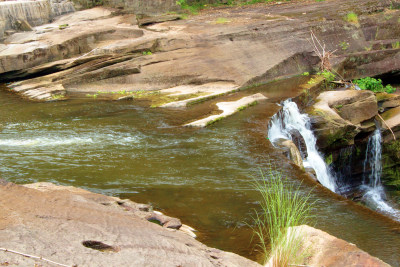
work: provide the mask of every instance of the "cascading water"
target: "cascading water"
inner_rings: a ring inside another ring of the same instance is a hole
[[[364,163],[363,168],[364,177],[363,178],[363,184],[360,188],[365,192],[363,198],[369,205],[374,207],[377,209],[390,214],[399,219],[400,217],[400,211],[393,208],[385,202],[386,197],[384,189],[381,183],[382,167],[382,148],[381,143],[382,139],[380,130],[378,127],[368,141]]]
[[[289,139],[293,141],[293,131],[298,131],[304,140],[307,152],[307,157],[304,161],[304,165],[312,167],[315,170],[318,181],[327,188],[334,192],[336,191],[336,184],[334,176],[330,172],[322,156],[319,152],[316,145],[316,138],[310,126],[310,119],[307,114],[301,114],[296,103],[292,102],[290,99],[283,102],[283,106],[282,111],[272,117],[269,127],[268,136],[269,140],[273,143],[279,139]]]

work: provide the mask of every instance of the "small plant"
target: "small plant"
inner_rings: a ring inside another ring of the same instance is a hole
[[[381,79],[377,79],[369,77],[365,77],[366,78],[355,80],[352,82],[356,84],[363,90],[369,90],[375,92],[375,93],[380,92],[392,93],[396,91],[396,88],[394,88],[390,85],[388,85],[384,86]]]
[[[339,45],[343,51],[347,50],[349,47],[349,43],[348,42],[344,42],[344,41],[339,44]]]
[[[150,51],[143,51],[142,54],[145,55],[152,55],[152,52]]]
[[[206,126],[212,125],[213,124],[225,118],[226,117],[223,116],[219,117],[206,123]]]
[[[321,72],[316,73],[319,75],[322,75],[326,81],[326,82],[330,83],[334,81],[336,76],[336,75],[331,72],[332,71],[325,70]]]
[[[91,98],[96,99],[98,96],[98,94],[86,94],[86,96]]]
[[[358,24],[359,20],[358,22],[358,17],[356,13],[352,12],[348,13],[345,17],[345,21],[350,22],[348,23]]]
[[[295,187],[287,178],[282,178],[281,174],[274,170],[270,169],[267,177],[261,172],[261,180],[256,180],[254,184],[256,190],[261,194],[261,198],[260,202],[261,210],[254,218],[255,222],[254,232],[260,241],[260,245],[267,257],[266,260],[270,266],[278,267],[283,266],[295,266],[303,261],[306,257],[306,248],[302,248],[302,233],[298,231],[294,227],[311,222],[311,211],[313,204],[310,200],[310,193],[304,195],[300,193],[299,187]]]
[[[249,107],[254,106],[258,104],[258,101],[254,101],[246,105],[241,106],[237,108],[237,111],[242,111]]]
[[[217,18],[216,23],[219,24],[224,24],[230,22],[227,18]]]
[[[392,43],[392,48],[395,49],[399,49],[400,47],[400,42],[398,41],[394,43]]]
[[[59,25],[59,29],[62,30],[68,27],[70,25],[68,24],[61,24],[63,25]]]
[[[310,84],[315,84],[316,83],[316,79],[312,78],[308,81],[308,84],[312,85]]]
[[[343,106],[344,105],[337,105],[334,107],[336,110],[340,110]]]
[[[300,75],[305,76],[309,76],[311,74],[308,72],[304,72]]]

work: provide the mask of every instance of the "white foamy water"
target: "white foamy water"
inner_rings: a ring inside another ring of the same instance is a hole
[[[49,137],[35,137],[37,138],[25,139],[0,139],[0,146],[11,147],[34,146],[38,147],[53,146],[57,146],[72,145],[76,144],[80,145],[82,144],[93,143],[93,139],[91,138],[69,137],[65,138]]]
[[[289,99],[283,102],[283,106],[282,111],[272,117],[269,127],[268,133],[268,137],[272,143],[282,138],[293,140],[292,133],[294,130],[299,132],[304,139],[308,155],[306,159],[304,159],[304,165],[312,167],[315,171],[319,182],[324,186],[334,192],[336,191],[336,184],[334,176],[330,172],[321,154],[318,150],[316,144],[317,139],[310,127],[310,119],[307,114],[301,114],[296,104]]]
[[[390,206],[386,201],[386,195],[383,187],[381,183],[382,167],[382,148],[381,144],[382,140],[380,129],[378,127],[368,141],[364,163],[364,183],[361,188],[365,192],[362,199],[374,208],[392,215],[398,219],[400,219],[400,211]]]

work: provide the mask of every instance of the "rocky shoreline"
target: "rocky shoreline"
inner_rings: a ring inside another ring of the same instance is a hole
[[[195,240],[192,229],[181,223],[179,219],[169,217],[158,212],[153,211],[149,205],[138,204],[129,200],[97,194],[82,189],[69,186],[61,186],[49,183],[38,183],[26,185],[18,185],[0,180],[0,207],[2,211],[0,219],[0,238],[1,248],[41,257],[69,266],[227,266],[262,266],[257,263],[235,254],[208,247]],[[302,231],[306,237],[304,246],[313,250],[306,263],[315,266],[390,266],[362,251],[355,246],[321,231],[308,226],[302,226]],[[34,259],[2,250],[0,254],[0,264],[10,266],[25,266],[35,264],[39,266],[55,266],[42,260]]]

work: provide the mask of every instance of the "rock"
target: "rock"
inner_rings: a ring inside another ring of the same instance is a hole
[[[157,15],[159,16],[154,16],[138,18],[138,25],[141,26],[147,26],[158,23],[162,23],[162,22],[178,20],[180,19],[180,15]]]
[[[307,256],[301,264],[309,266],[344,267],[342,266],[351,267],[367,266],[370,267],[388,267],[390,266],[379,259],[372,256],[358,248],[356,245],[352,244],[328,234],[328,233],[322,231],[306,225],[302,225],[293,228],[295,232],[299,233],[303,237],[302,239],[301,246],[306,249]]]
[[[338,148],[348,146],[354,144],[354,137],[361,131],[373,131],[375,127],[371,126],[368,122],[374,118],[378,113],[377,102],[373,92],[369,91],[347,90],[342,91],[330,91],[321,93],[316,99],[316,103],[312,106],[311,113],[314,130],[317,136],[318,142],[320,148]]]
[[[383,110],[381,112],[387,111],[388,109],[398,107],[400,106],[400,95],[384,93],[377,93],[376,95],[378,102],[379,107]]]
[[[281,142],[280,141],[280,146],[286,147],[288,150],[288,158],[296,165],[301,168],[303,168],[303,161],[299,150],[295,144],[290,140],[285,140]]]
[[[48,183],[42,183],[25,186],[17,185],[0,180],[0,242],[3,248],[8,248],[28,254],[36,255],[71,266],[158,266],[199,266],[244,266],[255,267],[260,265],[235,254],[210,248],[192,238],[193,232],[189,226],[181,226],[185,231],[176,230],[178,220],[164,215],[161,219],[168,224],[165,228],[144,219],[154,213],[140,210],[140,205],[128,200],[96,194],[79,188],[59,186]],[[0,262],[7,261],[11,263],[18,262],[18,266],[42,265],[46,263],[17,255],[0,251]]]
[[[389,130],[388,129],[389,126],[394,133],[396,137],[396,138],[400,138],[400,107],[396,107],[387,111],[380,115],[385,121],[385,123],[382,123],[382,127],[385,131],[383,137],[384,142],[389,142],[393,140],[393,136]]]
[[[216,104],[219,110],[223,111],[221,114],[208,116],[208,117],[185,124],[185,126],[204,127],[233,114],[237,112],[241,109],[253,104],[263,100],[267,99],[263,94],[259,93],[244,97],[236,101],[228,102],[220,102]]]
[[[228,23],[213,23],[221,17],[221,9],[210,10],[186,20],[167,21],[162,23],[164,31],[157,31],[132,25],[132,15],[120,15],[110,16],[110,11],[104,8],[98,8],[72,13],[56,19],[52,24],[44,25],[35,29],[45,33],[24,38],[0,52],[0,78],[3,82],[24,78],[40,77],[46,80],[49,88],[57,84],[62,84],[67,92],[94,92],[108,88],[118,91],[161,90],[186,85],[201,85],[216,82],[227,82],[239,87],[251,86],[278,78],[288,77],[310,70],[319,62],[319,58],[313,53],[313,47],[308,41],[310,28],[319,30],[315,33],[321,41],[329,45],[325,48],[332,52],[344,40],[348,41],[352,49],[364,50],[372,35],[370,24],[379,22],[387,36],[381,36],[383,40],[395,38],[399,33],[397,20],[386,20],[383,12],[379,13],[384,7],[389,7],[389,3],[376,0],[359,0],[347,2],[339,0],[314,3],[300,7],[296,4],[274,5],[248,5],[222,14],[227,15]],[[116,75],[104,75],[100,82],[95,79],[85,80],[84,71],[79,64],[69,65],[65,60],[83,59],[92,61],[85,64],[97,69],[97,76],[102,77],[102,71],[107,72],[107,67],[91,57],[95,55],[104,56],[104,58],[133,56],[125,65],[126,69],[141,68],[139,73],[120,72]],[[151,9],[159,12],[176,4],[175,0],[161,1],[141,1],[132,0],[110,4],[129,8],[125,11],[135,10],[135,14],[146,14]],[[344,14],[353,9],[359,11],[368,23],[360,23],[360,27],[349,27],[339,14]],[[314,19],[324,12],[328,12],[329,21]],[[58,67],[41,68],[41,65],[55,63]],[[76,80],[74,76],[78,76],[84,80],[71,83],[62,81]],[[40,68],[44,71],[29,75],[34,68]],[[24,84],[37,83],[37,79],[27,79]],[[64,24],[69,24],[68,28],[60,31],[58,27]],[[388,54],[384,60],[394,60]],[[392,16],[396,17],[398,12],[394,9]],[[341,52],[345,58],[348,52]],[[373,60],[382,60],[378,56]]]

